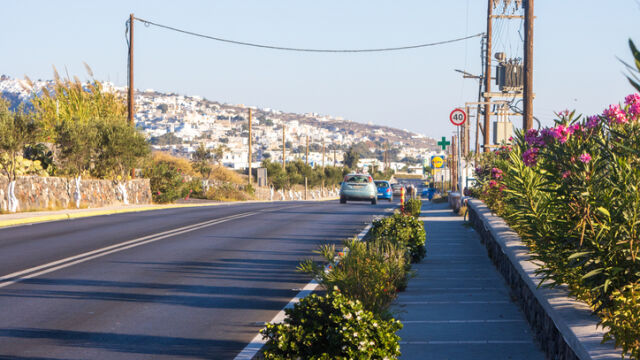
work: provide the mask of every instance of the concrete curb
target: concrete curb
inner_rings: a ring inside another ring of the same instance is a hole
[[[537,287],[542,278],[534,273],[539,267],[530,259],[529,250],[518,235],[506,223],[503,219],[495,215],[480,200],[468,200],[470,220],[482,238],[494,263],[518,298],[518,302],[548,357],[554,359],[621,359],[621,351],[614,348],[613,343],[600,344],[605,330],[598,326],[599,319],[592,312],[588,305],[571,297],[566,287],[549,288]]]
[[[88,217],[147,211],[180,208],[201,207],[220,206],[238,204],[273,202],[286,202],[290,201],[305,202],[315,202],[336,200],[339,198],[325,198],[327,199],[303,200],[259,200],[228,202],[210,203],[194,204],[180,204],[158,205],[151,205],[144,207],[127,208],[104,210],[97,209],[93,211],[78,211],[60,210],[59,213],[47,215],[35,216],[2,220],[2,215],[0,215],[0,228],[14,226],[54,221],[67,220]]]

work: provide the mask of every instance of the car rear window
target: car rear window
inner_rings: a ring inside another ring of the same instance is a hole
[[[377,186],[377,187],[384,188],[390,187],[389,186],[389,184],[387,182],[383,181],[377,181],[375,182]]]
[[[354,183],[368,183],[372,182],[372,178],[370,176],[362,175],[354,175],[350,176],[346,176],[345,178],[345,182]]]

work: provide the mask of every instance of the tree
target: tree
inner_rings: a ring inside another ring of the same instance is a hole
[[[162,114],[166,114],[168,110],[168,105],[166,104],[161,104],[157,106],[157,109],[161,111]]]
[[[175,145],[182,144],[182,139],[178,137],[173,133],[166,133],[164,134],[156,137],[152,137],[149,141],[152,145],[157,145],[161,146],[166,145]]]
[[[0,97],[0,167],[9,180],[7,195],[9,211],[13,212],[17,211],[18,202],[15,196],[15,182],[19,173],[19,161],[26,145],[35,141],[38,126],[33,117],[24,112],[22,108],[15,112],[10,111],[8,102]]]
[[[215,162],[219,165],[221,164],[223,157],[224,159],[224,154],[229,151],[229,149],[226,145],[222,144],[219,144],[213,151],[212,155]]]
[[[360,157],[359,153],[355,150],[353,146],[351,146],[344,155],[344,165],[351,169],[355,169],[357,166]]]
[[[88,122],[78,122],[72,119],[64,119],[55,128],[55,140],[59,150],[59,161],[63,172],[74,177],[78,177],[84,174],[90,167],[97,155],[98,147],[98,129],[94,121]]]
[[[203,144],[205,143],[200,143],[193,156],[193,160],[194,168],[202,175],[204,179],[209,179],[212,169],[210,165],[211,160],[214,158],[214,154]]]
[[[147,156],[150,152],[149,146],[142,134],[137,131],[125,121],[118,121],[98,120],[96,123],[98,152],[93,172],[96,175],[103,178],[126,179],[130,170],[140,165],[141,160]]]

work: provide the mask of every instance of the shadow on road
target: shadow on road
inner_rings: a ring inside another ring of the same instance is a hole
[[[8,338],[18,341],[22,339],[32,339],[49,340],[61,346],[88,349],[98,349],[124,353],[172,356],[180,356],[211,359],[216,358],[229,358],[234,356],[245,344],[240,342],[174,337],[108,333],[29,328],[11,328],[9,329],[0,329],[0,338]],[[6,357],[12,359],[24,359],[26,358]]]

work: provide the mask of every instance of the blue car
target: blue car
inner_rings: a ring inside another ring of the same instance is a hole
[[[375,184],[377,188],[377,198],[380,199],[386,199],[391,202],[392,200],[393,202],[393,190],[389,181],[377,180],[376,179]]]

